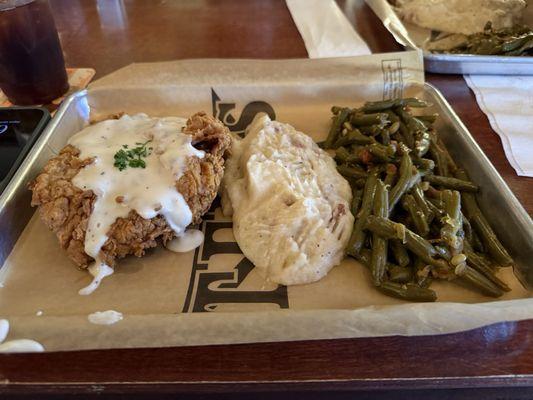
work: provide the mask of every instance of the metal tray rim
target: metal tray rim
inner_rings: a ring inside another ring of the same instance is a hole
[[[533,242],[533,221],[525,209],[511,190],[505,181],[488,158],[462,121],[452,108],[440,91],[436,87],[427,82],[423,85],[429,88],[431,93],[441,102],[440,106],[446,109],[449,114],[453,117],[453,123],[458,127],[461,132],[468,140],[471,146],[477,151],[480,158],[487,166],[487,170],[494,179],[498,182],[500,191],[503,190],[505,195],[511,202],[518,216],[524,227],[529,229],[530,238]]]
[[[533,65],[533,57],[526,56],[528,57],[494,56],[477,55],[467,54],[436,53],[432,53],[425,51],[423,51],[424,58],[430,59],[434,59],[436,61],[453,61],[470,63],[491,62],[497,61],[502,62],[516,64],[524,64]],[[415,48],[418,50],[420,48]]]
[[[64,100],[60,106],[57,112],[51,119],[40,136],[36,141],[26,157],[0,197],[0,211],[6,207],[15,194],[16,190],[20,186],[32,167],[35,161],[39,156],[43,149],[47,146],[48,140],[53,134],[62,117],[66,112],[69,106],[74,100],[76,98],[88,94],[86,89],[72,93]]]

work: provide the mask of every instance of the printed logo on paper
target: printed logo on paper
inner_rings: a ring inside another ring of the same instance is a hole
[[[203,218],[202,229],[205,237],[203,245],[195,250],[191,276],[184,305],[182,312],[201,312],[214,311],[228,305],[245,304],[264,305],[266,309],[289,307],[287,287],[279,285],[273,289],[262,289],[263,283],[256,282],[251,288],[245,281],[255,266],[244,256],[238,257],[242,253],[236,241],[221,241],[215,237],[223,230],[232,229],[232,221],[215,219],[215,210],[220,207],[218,198],[213,204],[210,210]],[[227,264],[220,261],[221,258],[229,255],[236,255],[234,264]]]
[[[270,104],[264,101],[252,101],[245,105],[238,118],[235,116],[236,103],[222,101],[215,91],[211,88],[212,100],[212,104],[213,116],[217,118],[225,124],[231,132],[238,134],[242,136],[246,128],[258,113],[266,113],[273,120],[275,120],[276,116],[274,109]]]
[[[383,100],[403,98],[403,72],[401,63],[401,59],[392,59],[390,60],[382,60],[382,64],[383,80],[384,83],[383,88]]]

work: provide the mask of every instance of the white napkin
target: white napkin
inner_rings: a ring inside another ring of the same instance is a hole
[[[367,45],[355,31],[352,26],[334,0],[286,0],[287,6],[297,27],[303,39],[310,58],[340,57],[347,56],[367,55],[371,53]]]
[[[507,76],[485,75],[465,75],[466,82],[474,92],[479,106],[488,117],[492,127],[500,137],[508,160],[519,176],[533,177],[533,76]]]

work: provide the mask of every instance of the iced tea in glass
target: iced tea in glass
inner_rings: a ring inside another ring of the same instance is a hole
[[[68,81],[62,52],[55,23],[47,0],[0,0],[0,87],[11,102],[20,105],[46,104],[59,97],[68,90]]]

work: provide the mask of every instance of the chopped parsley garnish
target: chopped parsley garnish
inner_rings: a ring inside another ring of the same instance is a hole
[[[123,149],[119,150],[114,156],[114,166],[121,171],[128,167],[135,168],[146,168],[146,162],[142,159],[148,157],[151,153],[152,147],[146,148],[147,144],[153,140],[149,140],[143,143],[134,143],[138,146],[128,150],[128,145],[122,145]]]

